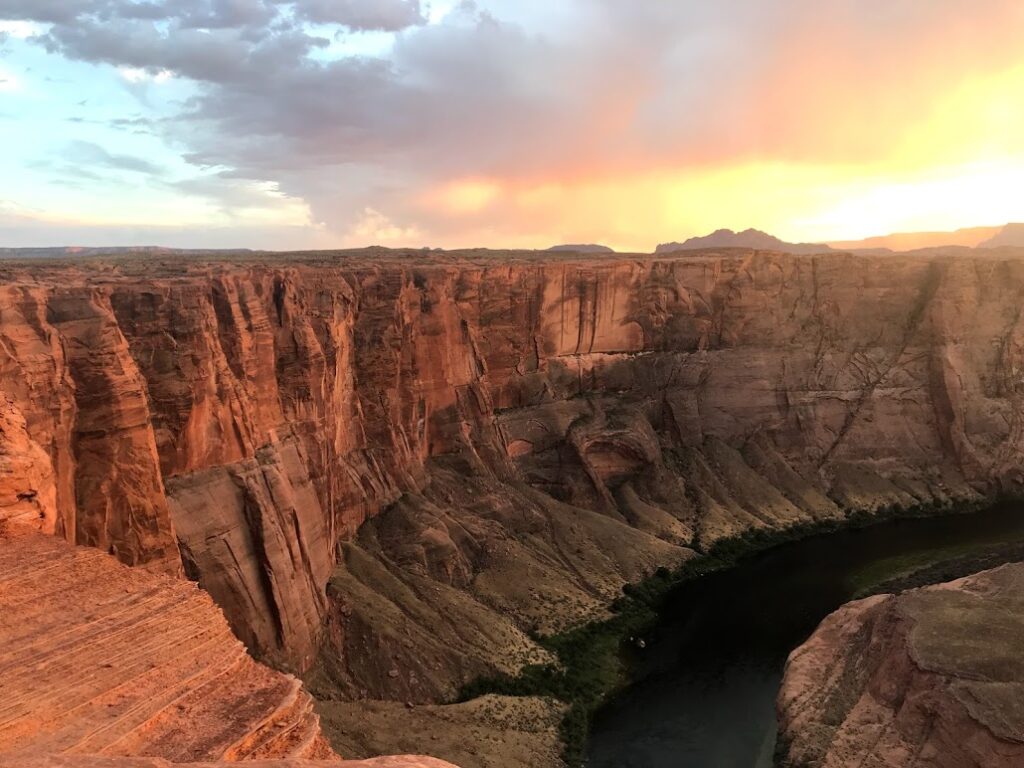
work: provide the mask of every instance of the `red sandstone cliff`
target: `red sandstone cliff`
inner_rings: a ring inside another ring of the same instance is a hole
[[[1017,479],[1024,443],[1021,410],[1024,331],[1020,315],[1024,254],[1010,251],[904,257],[802,256],[737,251],[651,257],[367,251],[211,260],[158,258],[0,264],[0,517],[33,520],[44,530],[109,551],[127,563],[196,577],[224,610],[234,630],[258,656],[295,671],[310,670],[324,641],[332,648],[320,670],[351,695],[436,701],[479,672],[515,666],[542,654],[525,632],[598,614],[624,582],[730,534],[845,514],[852,509],[939,502]]]
[[[797,768],[840,768],[851,765],[896,768],[1004,768],[1024,764],[1024,714],[1020,705],[1024,694],[1024,565],[1014,564],[939,586],[870,598],[849,604],[827,618],[807,642],[791,654],[778,702],[783,764]]]

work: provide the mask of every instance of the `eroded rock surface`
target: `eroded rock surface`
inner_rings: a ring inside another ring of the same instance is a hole
[[[147,755],[180,762],[274,758],[335,758],[323,737],[312,701],[299,680],[254,662],[209,597],[191,582],[129,568],[96,549],[74,546],[13,524],[0,537],[0,765],[10,765],[6,752],[56,753],[117,756]]]
[[[795,767],[837,768],[852,765],[874,768],[1005,768],[1024,764],[1024,564],[1013,564],[938,586],[870,598],[848,604],[827,618],[811,638],[790,656],[778,703],[784,764]]]

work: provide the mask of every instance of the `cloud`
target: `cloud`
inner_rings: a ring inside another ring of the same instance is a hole
[[[321,233],[304,226],[280,226],[240,225],[211,226],[92,224],[56,218],[43,219],[8,215],[0,211],[0,242],[5,247],[31,248],[59,245],[89,247],[119,247],[153,245],[175,248],[198,249],[234,249],[247,248],[258,250],[316,249],[330,247],[332,243],[323,239]]]
[[[659,0],[564,0],[499,0],[461,3],[441,18],[413,0],[0,0],[0,17],[47,27],[34,38],[55,55],[117,68],[145,82],[171,73],[194,86],[190,100],[175,117],[147,125],[197,166],[218,171],[215,188],[182,192],[220,195],[231,206],[252,189],[224,184],[227,177],[249,184],[272,183],[285,197],[303,199],[341,237],[384,234],[446,242],[465,237],[511,237],[543,220],[546,240],[574,194],[587,195],[595,222],[603,224],[632,203],[621,198],[628,188],[659,196],[646,204],[671,210],[677,199],[647,180],[664,174],[692,178],[747,166],[869,167],[920,160],[922,136],[936,153],[933,115],[957,85],[1020,65],[1024,17],[1018,0],[989,0],[982,9],[951,1],[917,0],[875,5],[852,0],[732,0],[720,3],[666,3]],[[382,56],[331,56],[330,38],[353,31],[392,32],[392,44]],[[948,134],[942,153],[972,138]],[[684,236],[687,232],[650,232],[650,239]],[[552,214],[531,208],[531,200],[546,200]],[[721,212],[704,212],[711,226],[749,223],[710,221]],[[1007,87],[1000,98],[1020,101],[1019,92]],[[970,135],[986,133],[980,122]]]
[[[362,211],[361,215],[347,235],[348,240],[353,244],[382,245],[398,247],[405,246],[413,246],[424,237],[423,233],[415,227],[403,227],[396,224],[383,214],[375,209],[368,207]]]
[[[385,31],[397,31],[410,27],[424,24],[426,20],[418,0],[297,0],[294,6],[301,17],[310,21],[323,24],[340,24],[353,30],[368,31],[376,30]]]
[[[5,19],[5,23],[10,22],[72,23],[79,14],[95,8],[100,4],[89,0],[0,0],[0,18]]]
[[[258,217],[264,223],[295,224],[308,223],[310,219],[309,211],[304,201],[283,194],[276,183],[234,178],[229,174],[223,172],[164,182],[165,188],[192,197],[203,198],[215,204],[222,214],[235,218]]]
[[[174,77],[174,73],[168,70],[161,70],[153,74],[144,69],[123,66],[118,68],[119,74],[128,82],[134,84],[147,83],[151,82],[159,84],[164,83],[170,80]]]
[[[33,22],[22,20],[0,20],[0,39],[7,36],[19,39],[24,39],[39,34],[42,30],[41,26]]]
[[[72,141],[66,148],[63,154],[68,161],[82,166],[132,172],[153,176],[161,176],[165,171],[160,166],[142,158],[126,154],[111,153],[100,145],[86,141]]]

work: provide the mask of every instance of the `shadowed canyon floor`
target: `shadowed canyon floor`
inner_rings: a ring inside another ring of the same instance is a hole
[[[895,256],[803,255],[730,249],[650,256],[471,251],[450,253],[372,250],[333,253],[123,257],[0,262],[0,516],[111,554],[126,564],[200,583],[255,658],[307,680],[339,745],[394,753],[404,737],[389,715],[412,704],[412,722],[461,717],[453,731],[472,735],[487,716],[525,759],[552,753],[550,730],[520,729],[518,717],[450,703],[473,680],[553,660],[540,638],[605,615],[623,587],[732,537],[842,519],[854,512],[953,504],[1019,485],[1024,464],[1024,395],[1017,372],[1024,366],[1024,252],[1017,250],[937,251]],[[496,763],[481,751],[464,768]],[[360,721],[380,730],[361,735]]]

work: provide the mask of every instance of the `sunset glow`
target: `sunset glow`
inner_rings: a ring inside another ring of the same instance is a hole
[[[1024,8],[998,0],[979,7],[916,0],[866,12],[855,3],[795,0],[771,6],[745,1],[730,9],[655,3],[566,2],[556,13],[542,2],[393,3],[388,14],[317,22],[303,4],[252,3],[252,13],[220,17],[215,3],[201,24],[192,5],[161,2],[162,20],[139,19],[130,0],[118,0],[119,11],[46,11],[30,2],[6,2],[0,24],[0,140],[21,150],[0,160],[5,179],[0,229],[8,245],[153,242],[201,246],[211,241],[272,248],[367,245],[543,247],[560,242],[600,242],[631,252],[725,227],[756,227],[793,241],[851,240],[889,232],[946,230],[1024,220],[1024,47]],[[150,41],[137,49],[104,39],[114,25],[121,39]]]

